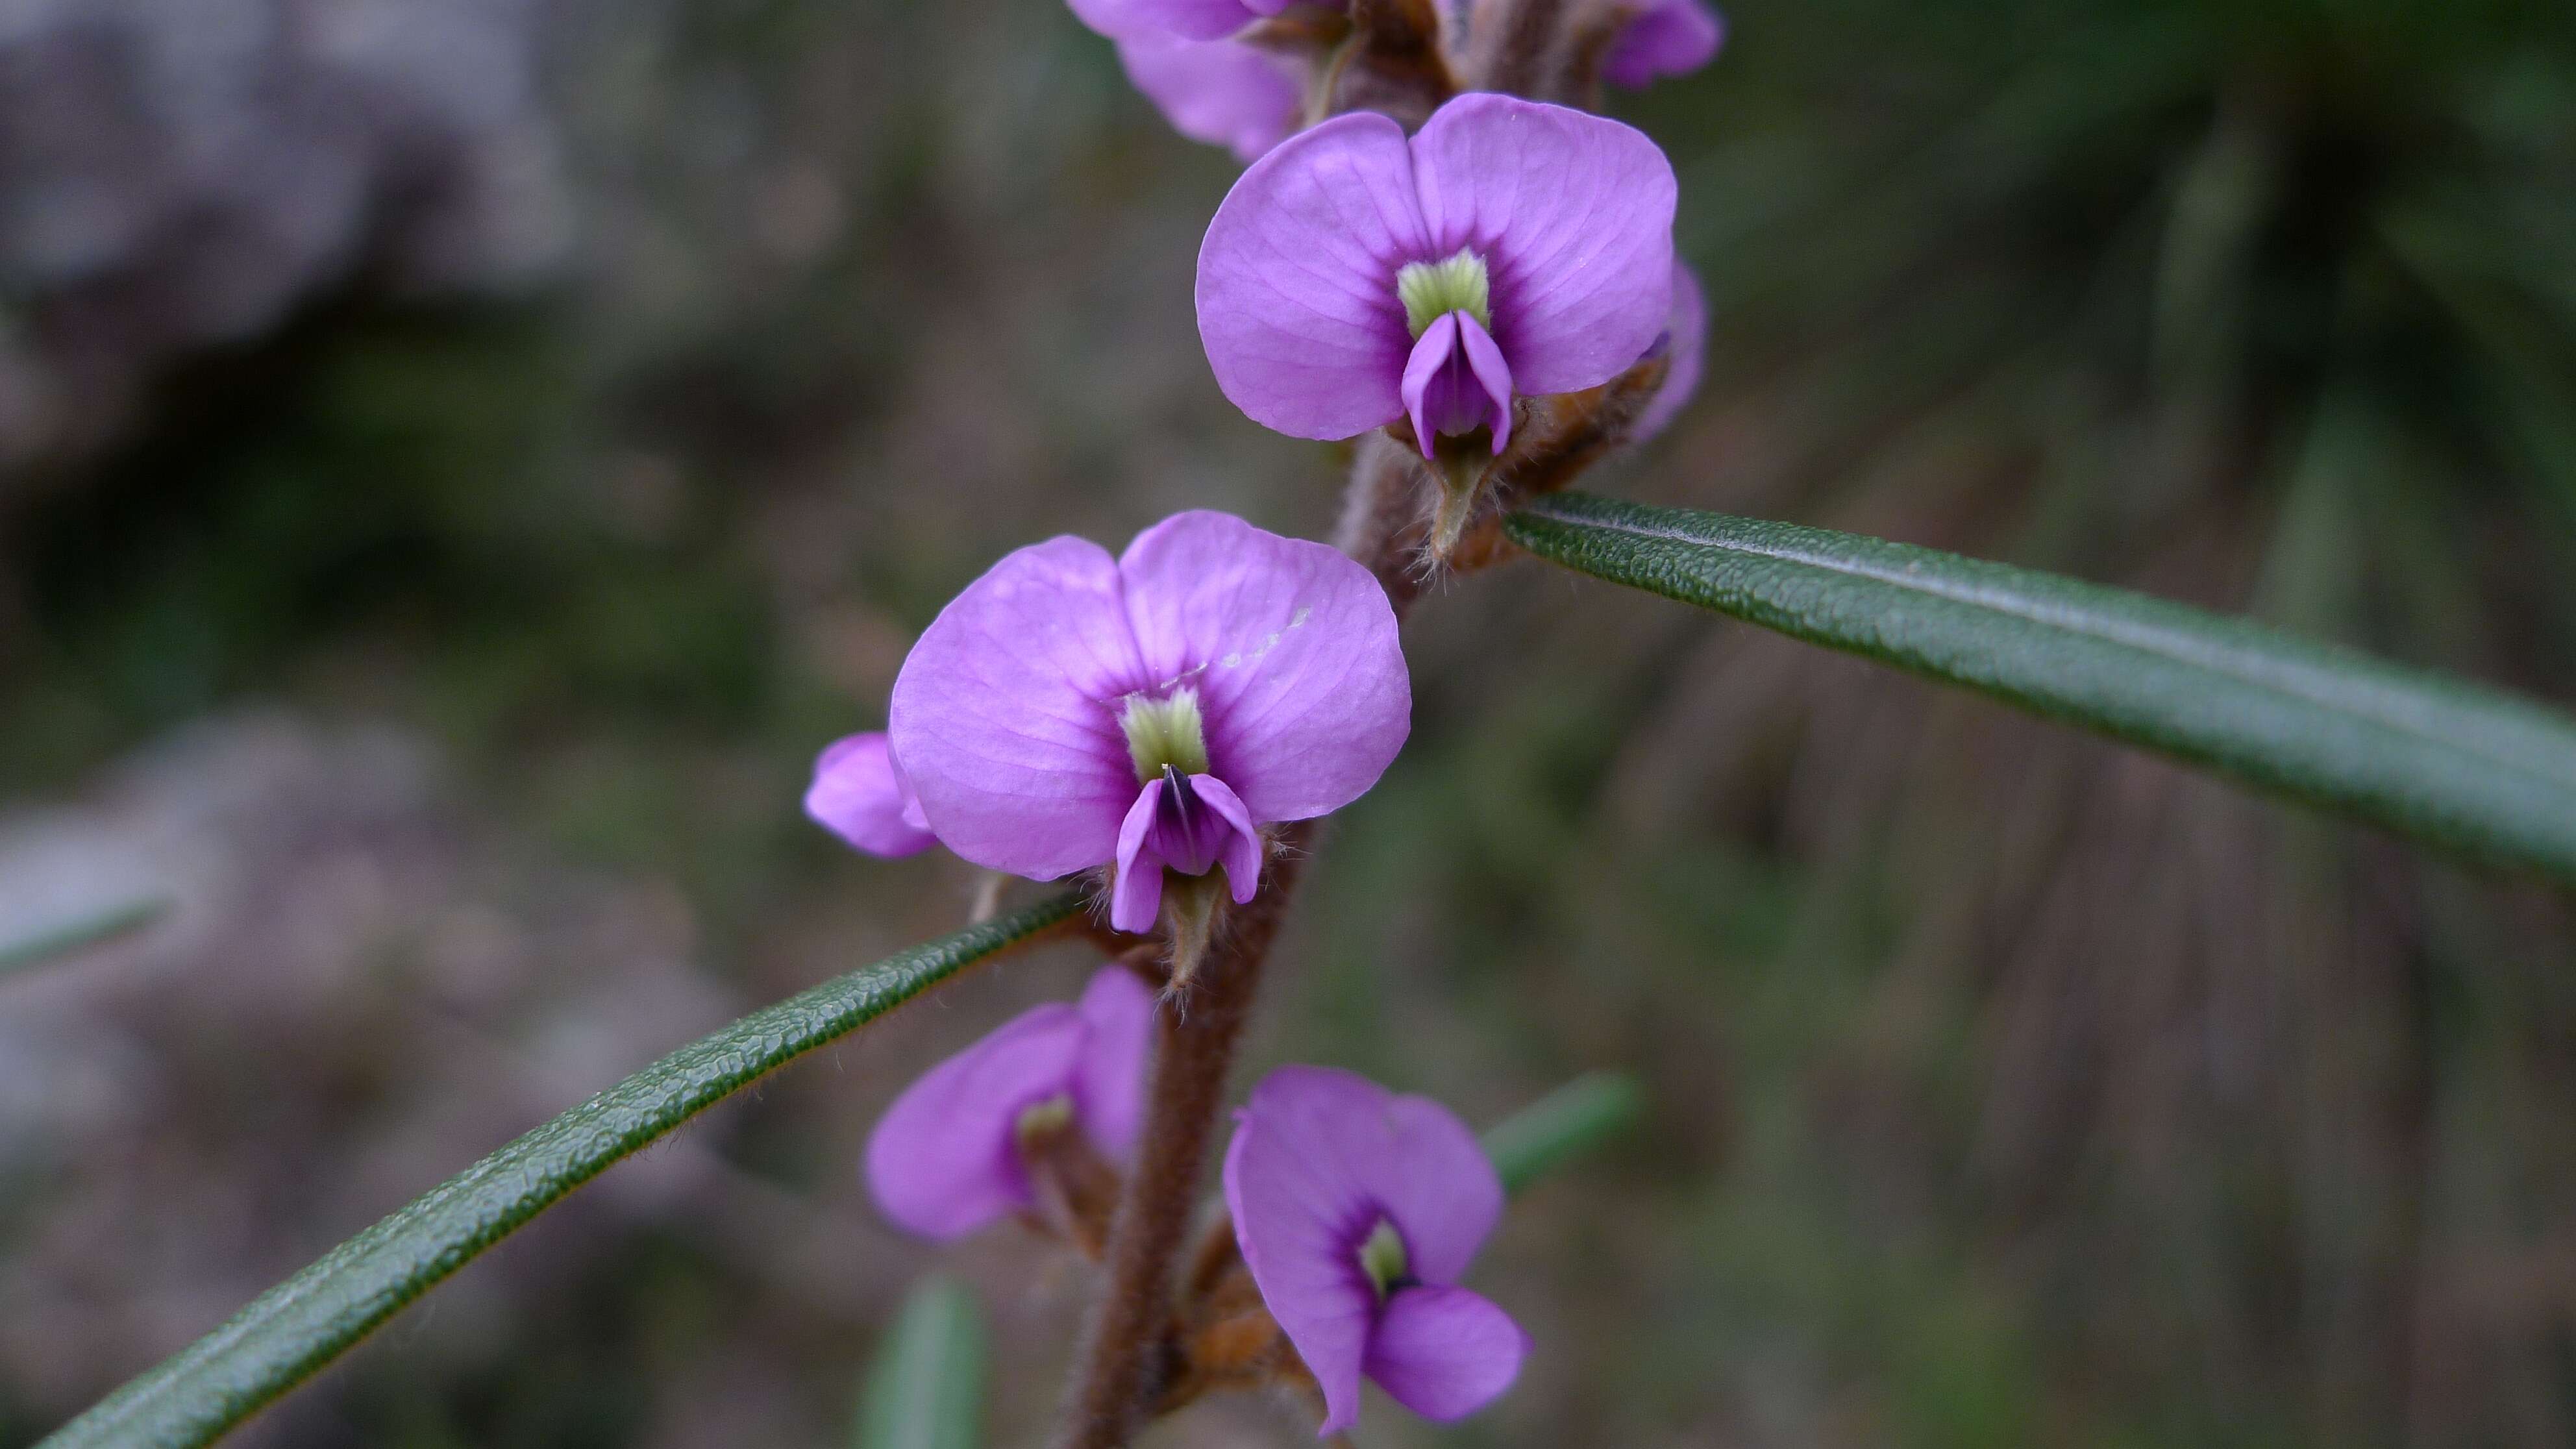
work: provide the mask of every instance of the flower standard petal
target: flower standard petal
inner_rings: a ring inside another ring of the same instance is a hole
[[[1069,1089],[1085,1034],[1083,1019],[1074,1007],[1059,1003],[1033,1008],[922,1076],[897,1099],[873,1132],[866,1153],[866,1175],[873,1194],[888,1218],[920,1236],[943,1241],[963,1236],[1030,1202],[1032,1196],[1016,1150],[1017,1118],[1027,1107]]]
[[[1724,19],[1701,0],[1655,0],[1621,27],[1602,62],[1602,74],[1611,84],[1640,89],[1660,77],[1681,75],[1696,70],[1714,58],[1724,41]]]
[[[916,643],[896,680],[890,710],[890,740],[931,827],[951,850],[976,864],[1036,878],[1052,878],[1108,862],[1137,787],[1116,708],[1148,679],[1127,621],[1117,564],[1088,540],[1064,537],[1013,552],[949,603]]]
[[[1666,349],[1669,361],[1665,379],[1632,428],[1631,441],[1644,442],[1661,432],[1688,402],[1698,386],[1703,371],[1707,324],[1705,295],[1692,269],[1676,261],[1673,269],[1672,296],[1665,332],[1657,344]]]
[[[1255,823],[1310,818],[1342,807],[1371,787],[1399,751],[1409,730],[1411,697],[1394,616],[1383,589],[1364,568],[1325,544],[1276,536],[1223,513],[1181,513],[1138,536],[1120,561],[1135,638],[1158,684],[1185,679],[1199,692],[1211,773],[1227,784]]]
[[[1501,1308],[1479,1295],[1459,1287],[1427,1284],[1403,1288],[1390,1296],[1370,1339],[1364,1362],[1365,1373],[1406,1408],[1433,1420],[1448,1421],[1466,1417],[1506,1391],[1516,1378],[1530,1346],[1528,1336]]]
[[[1076,1006],[1085,1030],[1073,1084],[1077,1117],[1092,1142],[1110,1159],[1122,1162],[1132,1155],[1143,1118],[1144,1081],[1155,1003],[1151,989],[1124,967],[1110,966],[1096,972]]]
[[[1349,113],[1302,132],[1269,151],[1237,180],[1210,223],[1198,260],[1195,299],[1203,344],[1221,389],[1247,415],[1279,432],[1322,440],[1353,436],[1401,416],[1398,382],[1413,342],[1393,280],[1401,265],[1427,256],[1427,234],[1416,192],[1413,155],[1398,124],[1375,113]]]
[[[927,848],[936,838],[917,821],[918,808],[907,782],[890,755],[884,732],[849,735],[827,747],[817,759],[812,781],[803,803],[808,815],[858,849],[884,857],[908,856]]]
[[[1115,48],[1132,83],[1153,102],[1177,131],[1194,140],[1227,147],[1245,163],[1256,159],[1293,132],[1302,102],[1297,81],[1276,57],[1258,48],[1231,39],[1200,42],[1162,35],[1120,37]]]
[[[1655,143],[1625,124],[1562,107],[1482,92],[1461,97],[1443,106],[1411,141],[1422,216],[1436,254],[1467,246],[1485,257],[1490,273],[1492,332],[1519,391],[1535,396],[1598,386],[1636,362],[1662,329],[1668,309],[1676,183],[1669,163]]]

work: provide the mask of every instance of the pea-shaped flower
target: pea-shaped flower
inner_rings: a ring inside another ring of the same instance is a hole
[[[1326,1402],[1323,1436],[1349,1428],[1356,1420],[1363,1374],[1413,1411],[1442,1421],[1464,1417],[1503,1393],[1516,1378],[1530,1341],[1502,1308],[1457,1284],[1500,1215],[1504,1197],[1499,1179],[1472,1132],[1444,1107],[1423,1097],[1396,1095],[1347,1071],[1287,1066],[1267,1076],[1242,1110],[1223,1167],[1223,1188],[1242,1254],[1265,1303],[1316,1380]]]
[[[1247,169],[1216,212],[1198,259],[1196,303],[1203,344],[1222,391],[1254,420],[1293,436],[1338,440],[1406,417],[1426,458],[1439,437],[1490,429],[1492,454],[1506,449],[1513,424],[1512,398],[1591,389],[1635,364],[1665,327],[1671,283],[1675,176],[1659,147],[1632,127],[1584,112],[1489,93],[1449,101],[1409,141],[1395,121],[1373,113],[1344,114],[1287,140]]]
[[[927,848],[935,839],[905,776],[890,754],[887,735],[879,731],[846,736],[827,747],[818,759],[803,805],[809,816],[861,851],[884,857],[906,857]]]
[[[1119,558],[1090,541],[1066,536],[1013,552],[952,601],[918,640],[896,679],[890,709],[890,745],[930,830],[958,856],[987,867],[1044,880],[1111,865],[1110,922],[1122,931],[1150,931],[1174,886],[1173,929],[1185,971],[1192,926],[1203,931],[1222,879],[1237,903],[1251,900],[1265,861],[1265,825],[1325,815],[1365,793],[1394,758],[1409,730],[1410,694],[1392,608],[1374,576],[1330,546],[1272,535],[1226,514],[1185,512],[1144,531]]]
[[[1023,1013],[920,1078],[900,1096],[874,1130],[865,1154],[866,1178],[882,1211],[904,1229],[935,1240],[954,1240],[1037,1202],[1023,1149],[1047,1133],[1076,1130],[1106,1161],[1123,1162],[1132,1152],[1143,1117],[1143,1075],[1153,1012],[1153,993],[1127,969],[1111,966],[1096,973],[1077,1004],[1049,1003]]]

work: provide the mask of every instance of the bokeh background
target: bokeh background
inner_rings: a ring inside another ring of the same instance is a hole
[[[1235,415],[1199,356],[1186,278],[1232,163],[1175,137],[1055,0],[8,0],[0,14],[0,935],[145,895],[177,902],[143,933],[0,981],[0,1444],[26,1444],[336,1242],[523,1129],[733,1015],[959,923],[973,882],[953,859],[862,860],[799,817],[806,766],[830,737],[874,725],[911,633],[1003,550],[1063,530],[1115,542],[1179,506],[1223,506],[1284,532],[1328,527],[1337,459]],[[1385,785],[1346,814],[1300,908],[1250,1062],[1340,1063],[1492,1120],[1582,1069],[1627,1068],[1649,1089],[1645,1128],[1517,1202],[1477,1277],[1539,1340],[1523,1385],[1477,1421],[1440,1431],[1378,1406],[1363,1445],[2554,1445],[2576,1441],[2576,926],[2565,894],[2491,877],[1863,664],[1525,564],[1456,582],[1415,616],[1416,733]],[[1667,145],[1682,177],[1681,242],[1712,294],[1711,378],[1676,428],[1594,487],[1878,533],[2135,586],[2576,702],[2576,6],[2496,0],[1736,0],[1713,68],[1612,104]],[[933,1252],[878,1223],[855,1176],[872,1118],[913,1072],[1088,969],[1071,951],[1014,960],[772,1081],[556,1209],[239,1437],[254,1446],[846,1444],[860,1371],[909,1282],[943,1264],[975,1285],[997,1332],[996,1445],[1042,1442],[1086,1280],[1012,1231]],[[1297,1412],[1257,1400],[1205,1406],[1158,1430],[1161,1445],[1309,1443]]]

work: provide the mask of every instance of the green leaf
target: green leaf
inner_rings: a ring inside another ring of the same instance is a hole
[[[13,941],[0,943],[0,976],[46,963],[52,959],[93,946],[143,927],[160,918],[172,904],[167,898],[149,898],[135,901]]]
[[[1076,916],[1081,897],[1065,893],[828,982],[742,1019],[659,1062],[525,1135],[343,1244],[183,1351],[126,1385],[51,1437],[39,1449],[170,1449],[209,1443],[349,1349],[386,1319],[581,1184],[767,1073],[862,1026],[961,971]]]
[[[1508,535],[1527,550],[1585,573],[1733,615],[1801,639],[1885,662],[2488,860],[2526,865],[2576,885],[2576,723],[2527,701],[2163,600],[1937,551],[1818,529],[1566,494],[1542,499],[1506,519]]]
[[[855,1442],[856,1449],[976,1449],[982,1440],[982,1415],[988,1355],[983,1316],[969,1291],[952,1278],[927,1279],[911,1293],[866,1382]]]
[[[1623,1073],[1593,1073],[1574,1079],[1483,1133],[1482,1144],[1508,1192],[1517,1192],[1571,1158],[1592,1149],[1631,1126],[1642,1111],[1643,1095],[1635,1079]]]

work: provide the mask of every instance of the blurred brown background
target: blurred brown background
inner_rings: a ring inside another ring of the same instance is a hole
[[[1318,534],[1332,515],[1336,460],[1236,416],[1198,354],[1187,276],[1231,163],[1174,137],[1054,0],[16,0],[0,5],[0,936],[145,894],[179,903],[138,937],[0,980],[0,1444],[26,1444],[334,1243],[521,1130],[737,1013],[957,924],[972,883],[953,859],[862,860],[798,816],[809,759],[833,735],[875,725],[911,632],[1002,550],[1064,530],[1115,542],[1182,505]],[[1417,613],[1415,738],[1382,787],[1345,815],[1298,917],[1255,1055],[1353,1066],[1489,1121],[1583,1068],[1627,1067],[1650,1089],[1648,1128],[1518,1202],[1477,1277],[1540,1341],[1520,1388],[1456,1430],[1372,1411],[1373,1445],[2551,1445],[2576,1441],[2576,930],[2567,903],[1847,659],[1525,565],[1460,582]],[[1670,148],[1683,180],[1682,242],[1712,294],[1711,379],[1674,431],[1594,487],[1927,541],[2231,609],[2570,703],[2576,681],[2576,9],[2485,0],[1744,1],[1715,67],[1614,105]],[[837,1445],[890,1305],[934,1263],[975,1282],[999,1335],[995,1444],[1041,1441],[1085,1283],[1011,1231],[933,1252],[878,1224],[855,1177],[872,1117],[913,1072],[1085,971],[1072,952],[1004,965],[776,1080],[576,1196],[239,1437],[260,1446]],[[1194,1410],[1157,1444],[1302,1444],[1300,1416],[1254,1401]]]

